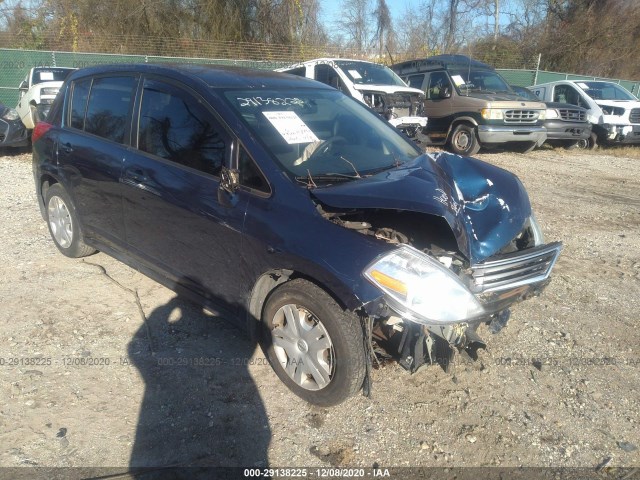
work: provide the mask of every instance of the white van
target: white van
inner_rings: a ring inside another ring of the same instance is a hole
[[[406,133],[410,137],[414,137],[421,129],[427,125],[427,118],[422,113],[425,95],[420,89],[410,88],[391,70],[383,65],[360,60],[325,58],[320,58],[279,69],[277,71],[296,75],[313,79],[332,86],[347,95],[367,105],[389,121],[392,125]]]
[[[594,148],[599,144],[608,144],[623,143],[627,144],[640,143],[640,101],[626,89],[613,82],[590,80],[563,80],[528,87],[543,101],[558,102],[573,104],[587,109],[588,115],[588,120],[593,126],[589,147]]]

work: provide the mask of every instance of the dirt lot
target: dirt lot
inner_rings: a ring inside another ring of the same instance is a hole
[[[101,253],[76,261],[57,253],[35,203],[30,154],[0,156],[0,467],[37,466],[117,467],[125,472],[129,465],[328,466],[523,466],[640,467],[640,335],[637,328],[640,297],[640,159],[608,156],[605,150],[594,153],[541,150],[525,155],[513,153],[480,154],[480,158],[515,172],[523,180],[548,240],[561,240],[566,245],[554,273],[554,280],[542,296],[515,307],[509,325],[496,336],[480,331],[489,346],[477,364],[456,363],[453,375],[431,366],[411,376],[393,362],[374,372],[373,399],[358,397],[332,409],[313,408],[288,392],[265,362],[263,354],[223,318],[215,318],[137,272]],[[135,295],[148,322],[144,324]]]

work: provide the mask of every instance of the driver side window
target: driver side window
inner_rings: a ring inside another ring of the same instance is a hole
[[[553,97],[553,102],[566,103],[578,106],[583,107],[585,106],[580,94],[576,89],[571,86],[567,85],[559,85],[555,87]]]
[[[427,99],[432,100],[439,100],[442,98],[440,96],[444,89],[448,87],[451,92],[451,85],[447,75],[445,72],[435,72],[430,75],[429,79],[429,83],[426,94],[427,94]]]

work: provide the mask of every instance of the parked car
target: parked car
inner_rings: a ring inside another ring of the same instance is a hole
[[[430,121],[423,131],[426,143],[446,146],[450,151],[462,155],[474,155],[484,146],[489,147],[501,144],[511,143],[522,152],[526,152],[544,143],[546,136],[544,125],[546,106],[539,101],[524,101],[513,92],[506,81],[491,66],[462,55],[439,55],[424,59],[408,61],[390,66],[409,86],[421,89],[426,93],[425,112]]]
[[[409,136],[414,138],[418,131],[427,125],[427,118],[422,114],[424,94],[421,90],[410,88],[392,71],[386,66],[366,61],[330,58],[321,58],[278,69],[278,71],[314,79],[331,86],[367,105]]]
[[[602,81],[574,80],[564,80],[536,85],[530,88],[538,98],[547,101],[567,103],[587,109],[587,119],[593,125],[588,147],[593,149],[599,144],[635,144],[640,143],[640,101],[623,87],[612,82]]]
[[[544,102],[547,108],[544,123],[547,133],[547,138],[546,143],[555,146],[562,146],[566,148],[571,148],[575,147],[584,148],[588,148],[592,129],[591,125],[587,120],[587,111],[583,108],[571,104],[554,102]],[[512,89],[525,100],[534,101],[540,100],[532,91],[525,87],[511,85]]]
[[[26,129],[20,120],[19,116],[15,109],[6,106],[0,103],[0,148],[5,147],[17,147],[26,146],[28,143],[28,138]]]
[[[62,83],[69,74],[69,73],[76,69],[63,67],[33,67],[19,86],[20,99],[16,108],[23,123],[28,130],[32,130],[38,121],[45,119]]]
[[[45,121],[37,124],[33,134],[33,167],[38,203],[55,245],[65,256],[80,257],[101,250],[214,311],[223,312],[257,336],[275,372],[294,393],[317,405],[334,405],[360,390],[367,376],[372,337],[384,344],[412,372],[426,363],[444,362],[460,350],[474,355],[483,344],[476,332],[482,323],[497,331],[507,322],[510,306],[543,290],[562,246],[560,242],[545,244],[523,185],[513,174],[478,160],[449,154],[429,155],[364,105],[319,82],[280,73],[214,66],[166,66],[145,64],[90,67],[70,74]]]

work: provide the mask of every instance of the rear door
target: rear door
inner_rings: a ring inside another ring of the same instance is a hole
[[[113,76],[81,78],[73,82],[70,87],[71,96],[65,120],[65,128],[61,129],[58,139],[58,159],[62,178],[65,187],[72,197],[86,235],[110,246],[121,245],[124,239],[120,177],[123,163],[127,155],[131,124],[130,120],[139,77],[135,75],[120,74]]]
[[[123,200],[126,237],[130,250],[141,261],[175,283],[194,291],[210,301],[229,309],[235,305],[244,292],[242,276],[238,274],[244,216],[246,209],[247,197],[234,196],[232,202],[219,201],[220,174],[223,166],[229,166],[233,148],[232,137],[221,124],[214,112],[198,94],[186,87],[163,79],[149,77],[144,80],[134,141],[137,148],[125,161],[122,177],[124,188]]]

